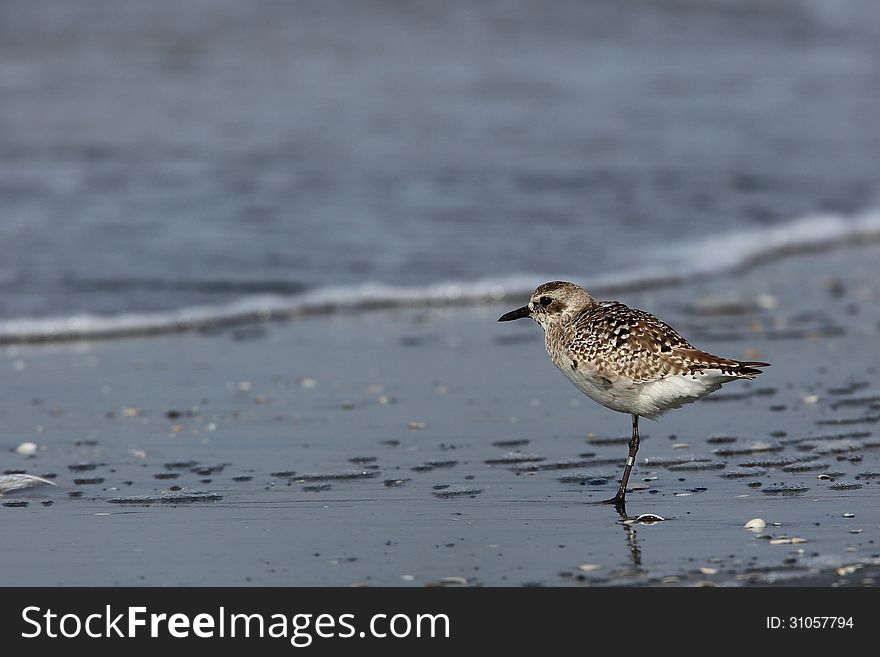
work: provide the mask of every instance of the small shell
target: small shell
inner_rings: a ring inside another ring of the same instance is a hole
[[[38,450],[37,444],[30,442],[23,442],[17,446],[15,451],[20,455],[28,457],[35,455]]]
[[[648,524],[652,524],[658,522],[665,521],[664,517],[651,513],[644,513],[646,514],[641,514],[635,518],[635,522],[643,523]]]

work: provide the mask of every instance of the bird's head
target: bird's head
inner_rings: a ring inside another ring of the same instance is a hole
[[[532,318],[546,329],[550,325],[563,321],[573,316],[593,302],[592,298],[584,289],[570,282],[553,281],[541,285],[532,293],[529,303],[500,317],[498,321],[510,321],[527,317]]]

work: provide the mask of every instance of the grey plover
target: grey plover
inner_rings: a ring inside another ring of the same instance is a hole
[[[629,478],[639,446],[639,417],[655,419],[667,411],[695,401],[720,388],[724,383],[739,379],[753,379],[769,362],[741,361],[715,356],[694,347],[668,325],[649,313],[628,307],[618,301],[595,301],[587,291],[572,283],[556,281],[542,284],[532,294],[529,303],[500,317],[499,322],[531,317],[544,328],[546,350],[555,365],[580,390],[595,401],[612,410],[632,415],[632,435],[623,474],[617,494],[607,502],[623,508]]]

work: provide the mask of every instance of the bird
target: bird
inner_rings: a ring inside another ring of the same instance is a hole
[[[757,361],[743,361],[717,356],[694,347],[670,326],[650,313],[630,307],[620,302],[595,300],[583,287],[564,281],[553,281],[537,286],[526,305],[500,316],[499,323],[531,317],[543,328],[547,353],[554,364],[579,390],[604,407],[631,415],[632,431],[628,454],[617,494],[603,503],[615,504],[619,513],[625,514],[625,498],[629,479],[639,447],[639,418],[657,419],[666,412],[696,401],[720,388],[724,383],[741,379],[754,379],[769,363]]]

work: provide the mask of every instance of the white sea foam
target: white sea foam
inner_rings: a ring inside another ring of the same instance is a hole
[[[880,240],[880,208],[850,216],[827,214],[806,216],[779,226],[728,233],[692,241],[652,246],[642,256],[643,266],[585,277],[583,272],[560,272],[541,274],[520,274],[470,281],[448,282],[416,287],[402,287],[379,284],[327,287],[296,295],[252,295],[224,305],[184,308],[175,311],[105,315],[82,314],[68,317],[25,318],[0,321],[0,344],[108,338],[190,331],[310,315],[409,307],[472,305],[495,302],[507,297],[527,295],[537,284],[548,280],[564,279],[582,282],[595,294],[679,283],[698,276],[711,276],[743,269],[776,257]]]

